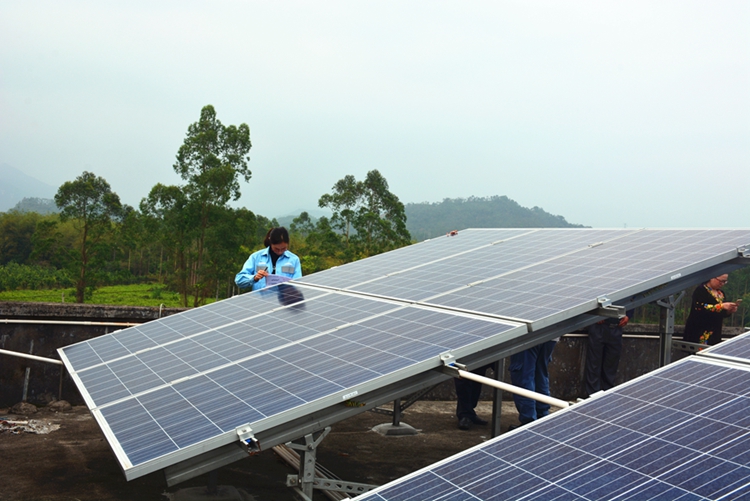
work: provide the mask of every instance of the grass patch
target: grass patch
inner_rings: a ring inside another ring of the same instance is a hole
[[[106,286],[94,290],[91,299],[86,300],[86,304],[93,304],[158,307],[162,305],[166,307],[181,307],[179,294],[165,289],[163,285],[155,284],[134,284],[130,285]],[[75,303],[75,291],[72,287],[66,289],[44,290],[21,290],[0,292],[0,301],[35,302],[56,302]],[[213,298],[208,298],[207,303],[214,302]],[[189,304],[192,304],[193,298],[189,296]]]

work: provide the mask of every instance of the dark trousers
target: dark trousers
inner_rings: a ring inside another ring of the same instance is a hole
[[[476,415],[475,408],[478,403],[482,388],[481,383],[470,380],[458,378],[453,378],[457,399],[456,417],[459,419],[466,417],[470,418]],[[492,368],[492,363],[483,367],[476,369],[470,372],[484,376],[487,369]]]
[[[556,341],[549,341],[511,356],[509,369],[512,383],[517,386],[546,395],[550,395],[548,365],[551,360]],[[525,424],[545,416],[549,413],[550,405],[514,394],[513,398],[518,411],[520,424]]]
[[[588,330],[588,338],[585,369],[585,390],[588,396],[600,390],[608,390],[614,386],[622,350],[622,337],[623,329],[616,324],[597,323],[590,326]]]

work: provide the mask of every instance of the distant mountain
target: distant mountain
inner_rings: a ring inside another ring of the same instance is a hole
[[[443,235],[450,231],[471,228],[546,228],[585,227],[581,225],[568,223],[563,216],[550,214],[539,207],[526,208],[505,196],[448,199],[433,203],[426,202],[405,204],[406,224],[413,240],[419,241]],[[303,209],[297,212],[275,218],[280,225],[289,228],[293,219],[299,216]],[[323,215],[330,217],[329,213],[314,209],[308,212],[313,222]]]
[[[314,224],[320,217],[324,216],[330,218],[332,212],[323,210],[316,208],[310,210],[300,209],[296,211],[291,212],[286,215],[275,217],[280,226],[289,227],[294,219],[298,217],[303,212],[307,212]]]
[[[413,239],[419,241],[443,235],[450,231],[471,228],[496,228],[583,227],[582,225],[570,224],[561,216],[548,213],[539,207],[526,208],[505,196],[494,196],[490,197],[476,197],[449,199],[434,203],[410,203],[405,205],[407,220],[406,225]]]
[[[0,164],[0,190],[0,212],[8,211],[25,198],[42,198],[51,199],[57,191],[56,188],[25,174],[6,163]]]
[[[48,214],[58,213],[59,211],[54,199],[39,198],[33,197],[25,197],[12,208],[13,211],[22,212],[34,212],[45,215]]]

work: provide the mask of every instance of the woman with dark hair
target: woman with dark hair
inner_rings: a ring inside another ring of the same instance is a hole
[[[302,275],[299,257],[288,251],[289,241],[289,234],[285,227],[276,227],[269,230],[264,241],[265,248],[251,254],[241,270],[235,277],[235,282],[240,288],[245,289],[252,287],[252,290],[258,290],[266,287],[266,277],[270,275],[276,275],[292,279],[300,278]]]
[[[728,280],[728,275],[725,274],[712,278],[707,282],[697,287],[693,294],[691,311],[686,322],[683,339],[688,342],[711,345],[719,344],[722,340],[721,330],[724,318],[729,316],[737,310],[738,306],[736,302],[726,302],[722,289]]]

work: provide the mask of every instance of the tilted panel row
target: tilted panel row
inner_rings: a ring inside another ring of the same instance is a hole
[[[513,499],[542,500],[741,500],[750,496],[750,420],[746,411],[750,405],[750,370],[697,361],[692,357],[645,376],[476,447],[356,498],[363,501],[472,500],[483,501]]]

